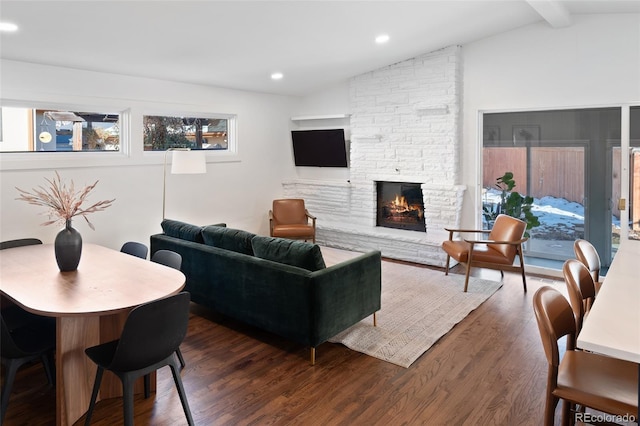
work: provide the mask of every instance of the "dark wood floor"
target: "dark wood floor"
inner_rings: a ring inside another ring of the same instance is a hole
[[[325,343],[318,348],[316,366],[309,365],[307,348],[223,317],[193,304],[188,335],[181,348],[187,363],[182,376],[195,422],[199,425],[532,425],[542,425],[546,371],[546,364],[532,309],[532,296],[539,287],[558,282],[542,278],[528,277],[529,291],[524,295],[519,275],[506,273],[502,288],[466,318],[407,369],[352,351],[339,344]],[[54,390],[48,386],[41,368],[35,365],[20,371],[10,402],[5,425],[52,425],[55,411]],[[139,425],[173,426],[187,424],[168,367],[158,371],[158,392],[146,401],[139,395],[135,401],[135,422]],[[93,421],[94,425],[110,426],[122,423],[122,406],[120,398],[98,402]],[[500,280],[499,271],[481,271],[483,277]]]

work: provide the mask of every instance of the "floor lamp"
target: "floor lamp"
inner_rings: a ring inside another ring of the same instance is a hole
[[[166,200],[166,179],[167,159],[170,151],[172,153],[171,174],[201,174],[206,173],[206,161],[204,151],[200,150],[191,151],[189,148],[170,148],[165,151],[163,174],[163,202],[162,219],[165,220]]]

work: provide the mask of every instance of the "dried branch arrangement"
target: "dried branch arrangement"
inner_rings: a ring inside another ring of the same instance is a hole
[[[46,188],[42,186],[35,188],[32,192],[28,192],[16,187],[20,195],[17,200],[25,201],[30,204],[47,208],[47,212],[43,213],[54,219],[42,223],[43,226],[67,221],[76,216],[82,216],[92,230],[96,229],[87,217],[88,214],[104,210],[112,205],[115,199],[99,201],[86,208],[81,208],[90,192],[94,189],[98,181],[91,185],[86,186],[81,190],[76,193],[73,181],[68,185],[62,181],[56,170],[54,179],[45,179],[49,186]]]

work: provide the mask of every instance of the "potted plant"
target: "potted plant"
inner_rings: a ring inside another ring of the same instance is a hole
[[[534,199],[530,196],[521,195],[519,192],[512,190],[516,187],[516,183],[513,177],[513,172],[507,172],[502,176],[496,179],[496,186],[501,192],[501,199],[499,212],[522,220],[528,224],[525,232],[525,236],[529,237],[529,230],[540,225],[538,218],[532,211]]]

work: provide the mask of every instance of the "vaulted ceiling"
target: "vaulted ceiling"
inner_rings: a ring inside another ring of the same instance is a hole
[[[60,1],[0,0],[0,21],[10,21],[20,26],[17,32],[0,34],[0,58],[73,68],[288,95],[304,95],[356,75],[450,45],[461,45],[536,22],[556,28],[571,25],[576,15],[591,13],[640,13],[640,1],[519,0],[419,1],[187,1]],[[375,44],[375,37],[384,33],[391,37],[386,44]],[[278,81],[270,78],[273,72],[280,72],[285,76]]]

